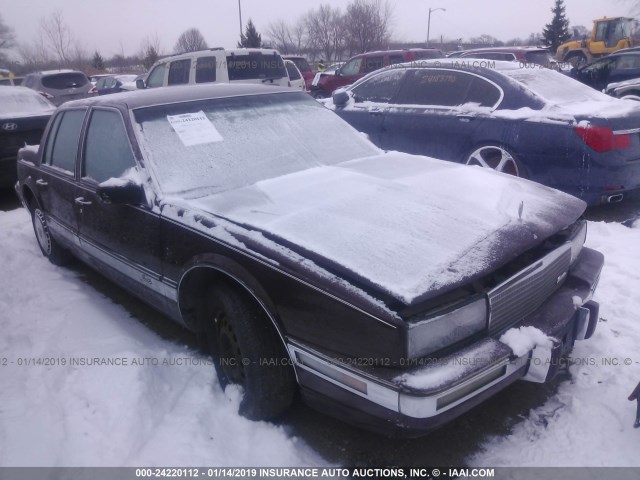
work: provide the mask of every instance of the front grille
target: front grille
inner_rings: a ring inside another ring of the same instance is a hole
[[[540,260],[507,280],[489,292],[488,296],[490,308],[489,331],[491,335],[500,333],[512,325],[524,319],[542,305],[547,299],[561,284],[569,269],[571,260],[571,247],[567,245],[559,248],[550,253]]]

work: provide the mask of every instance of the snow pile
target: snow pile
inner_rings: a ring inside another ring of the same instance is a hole
[[[184,465],[239,466],[246,465],[275,466],[318,465],[326,463],[298,439],[289,437],[283,429],[268,423],[248,421],[237,414],[240,395],[235,391],[223,392],[218,385],[210,360],[185,347],[163,340],[135,319],[125,310],[87,285],[73,270],[52,266],[40,253],[26,211],[21,209],[0,214],[0,264],[3,268],[0,283],[0,362],[6,357],[8,365],[0,367],[0,466],[87,466]],[[72,359],[84,359],[85,365],[70,365]],[[34,365],[34,359],[48,359]]]
[[[505,437],[488,439],[481,452],[467,460],[473,465],[509,466],[640,466],[638,447],[640,440],[640,430],[633,429],[636,405],[626,399],[640,379],[640,321],[638,317],[640,298],[637,294],[640,283],[640,228],[628,228],[618,224],[590,223],[586,246],[602,251],[605,256],[605,264],[594,300],[600,303],[600,321],[593,338],[576,343],[572,354],[571,381],[562,382],[557,393],[546,404],[533,410]]]
[[[553,347],[554,339],[548,336],[536,327],[530,326],[526,327],[512,328],[507,331],[500,337],[500,341],[510,347],[514,354],[519,357],[524,355],[538,346],[549,350]]]

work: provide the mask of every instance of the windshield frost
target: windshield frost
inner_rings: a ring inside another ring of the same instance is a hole
[[[348,160],[374,155],[379,151],[359,133],[306,94],[282,94],[235,97],[152,107],[136,110],[135,115],[140,143],[163,192],[167,194],[179,194],[193,198],[251,185],[260,181],[319,166],[336,164]],[[175,123],[181,117],[188,125]]]

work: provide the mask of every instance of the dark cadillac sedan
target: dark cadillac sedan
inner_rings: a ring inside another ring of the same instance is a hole
[[[640,109],[637,104],[611,98],[557,72],[531,64],[471,59],[448,59],[409,63],[374,72],[347,89],[334,94],[332,107],[337,114],[359,130],[366,133],[375,144],[384,149],[431,156],[439,159],[482,166],[525,178],[559,189],[583,199],[590,204],[620,202],[628,191],[640,189]]]
[[[542,382],[553,378],[555,359],[568,352],[576,339],[590,338],[598,317],[598,305],[591,299],[604,260],[600,253],[583,247],[586,233],[584,202],[554,189],[494,172],[401,153],[385,154],[350,126],[302,92],[271,87],[216,85],[131,92],[66,103],[55,113],[40,147],[21,150],[17,192],[31,215],[40,250],[56,265],[76,256],[198,335],[214,358],[219,382],[243,386],[242,414],[253,419],[270,419],[287,409],[297,390],[314,407],[357,424],[389,434],[421,434],[459,415],[519,378]],[[542,337],[544,342],[513,343],[514,335]],[[530,367],[532,358],[548,360],[542,369]]]
[[[16,87],[0,87],[0,189],[11,187],[16,183],[16,161],[18,150],[26,144],[38,144],[48,121],[56,107],[37,93],[30,89],[18,86]]]

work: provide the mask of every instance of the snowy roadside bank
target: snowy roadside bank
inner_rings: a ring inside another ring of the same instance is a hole
[[[51,265],[39,252],[27,212],[20,209],[0,214],[0,330],[0,357],[12,362],[0,368],[0,466],[91,466],[180,465],[232,466],[254,465],[273,466],[318,465],[326,463],[299,439],[292,438],[281,428],[268,423],[248,421],[237,414],[237,399],[222,392],[207,359],[188,349],[162,339],[131,317],[127,311],[79,280],[73,271]],[[101,359],[120,359],[120,365],[100,365]],[[30,359],[46,358],[49,365],[34,365]],[[84,359],[85,365],[70,365],[73,359]]]

